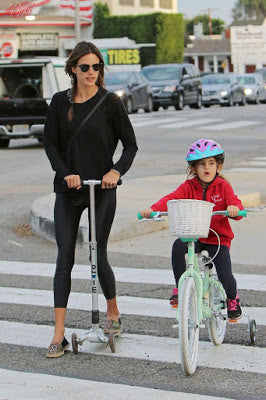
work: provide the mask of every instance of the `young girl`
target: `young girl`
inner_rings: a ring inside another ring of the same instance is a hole
[[[205,200],[214,203],[214,207],[213,211],[223,210],[227,210],[230,218],[241,219],[241,217],[237,217],[239,210],[243,209],[242,203],[234,193],[230,184],[219,174],[222,168],[224,161],[224,151],[220,145],[212,140],[204,139],[200,139],[191,145],[186,156],[189,166],[189,170],[188,179],[173,192],[165,196],[149,208],[141,211],[141,215],[145,218],[149,217],[151,212],[156,211],[167,211],[167,201],[175,199],[190,199]],[[221,246],[219,252],[214,259],[218,277],[226,292],[227,296],[228,318],[239,319],[242,313],[236,287],[236,281],[232,273],[229,249],[234,236],[227,217],[217,215],[212,218],[211,223],[211,228],[220,236]],[[187,244],[178,239],[173,243],[172,254],[172,266],[175,278],[176,284],[170,299],[170,304],[174,307],[178,307],[178,282],[180,277],[185,270],[185,254],[187,250]],[[212,258],[215,254],[218,246],[216,236],[211,230],[208,237],[200,239],[196,242],[196,252],[200,252],[206,248]]]

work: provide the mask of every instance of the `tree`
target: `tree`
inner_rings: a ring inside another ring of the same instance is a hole
[[[208,15],[199,15],[191,19],[186,21],[186,34],[189,35],[193,35],[194,31],[194,25],[198,25],[196,24],[201,23],[203,24],[203,33],[204,35],[208,35],[210,34],[209,17]],[[219,19],[213,19],[211,20],[212,24],[212,34],[220,34],[223,32],[224,28],[225,22]]]
[[[266,1],[264,0],[238,0],[235,6],[232,10],[232,16],[235,22],[236,21],[243,20],[241,21],[249,20],[258,20],[266,18]]]

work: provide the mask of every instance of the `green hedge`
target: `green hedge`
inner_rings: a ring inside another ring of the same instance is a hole
[[[127,37],[139,43],[155,43],[156,48],[141,48],[141,62],[143,66],[151,63],[168,63],[183,62],[184,34],[184,26],[182,14],[174,14],[156,13],[132,16],[133,15],[114,16],[110,16],[108,8],[106,4],[98,3],[94,3],[94,30],[93,35],[95,39],[102,38],[108,38]]]

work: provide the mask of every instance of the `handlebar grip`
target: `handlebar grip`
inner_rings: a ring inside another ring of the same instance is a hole
[[[149,218],[152,218],[158,213],[154,211],[150,214]],[[143,219],[145,217],[142,217],[142,216],[139,211],[137,215],[139,220]]]
[[[245,210],[241,210],[238,212],[238,216],[245,217],[247,216],[247,210],[243,209]],[[226,212],[226,216],[228,216],[229,215],[227,210]]]

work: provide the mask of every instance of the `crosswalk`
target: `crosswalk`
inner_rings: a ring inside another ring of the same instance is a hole
[[[131,121],[134,128],[142,128],[151,126],[153,128],[162,130],[167,129],[172,130],[170,129],[178,130],[193,127],[194,129],[214,131],[223,131],[254,126],[263,124],[262,120],[260,121],[252,119],[243,119],[228,122],[225,118],[207,115],[203,110],[201,113],[194,113],[184,112],[184,114],[180,115],[176,112],[168,111],[162,115],[156,113],[148,114],[138,114],[130,116]]]
[[[48,373],[46,369],[39,368],[35,371],[21,361],[11,368],[3,367],[0,371],[0,399],[49,399],[52,395],[54,399],[86,399],[92,394],[94,399],[107,399],[109,393],[114,391],[117,399],[155,399],[213,400],[219,398],[230,399],[226,392],[219,396],[199,394],[196,387],[192,389],[177,387],[177,377],[171,371],[168,384],[159,383],[173,366],[179,373],[180,383],[184,378],[180,372],[180,366],[178,350],[178,335],[176,330],[168,331],[162,327],[174,325],[176,311],[169,307],[167,297],[151,295],[159,288],[167,293],[174,282],[171,269],[145,268],[132,268],[114,267],[118,290],[121,287],[125,293],[118,296],[118,304],[126,330],[118,340],[116,353],[111,353],[109,347],[104,344],[84,342],[79,351],[79,357],[69,353],[57,362],[66,363],[68,372],[65,377],[59,372]],[[38,366],[46,362],[44,352],[52,336],[53,322],[48,316],[53,306],[52,279],[55,265],[49,263],[0,260],[0,304],[2,309],[0,323],[0,344],[2,351],[7,349],[11,354],[28,354],[32,352]],[[244,316],[236,326],[228,327],[229,336],[223,345],[216,347],[211,344],[206,333],[201,337],[198,366],[200,372],[217,375],[237,373],[265,378],[266,370],[266,352],[265,339],[256,347],[249,346],[249,335],[247,331],[247,322]],[[69,313],[87,315],[87,324],[80,326],[78,320],[70,322],[66,328],[66,338],[70,338],[73,331],[82,336],[89,325],[90,296],[84,286],[89,281],[89,266],[75,265],[72,276],[72,282],[78,284],[79,291],[72,290],[69,301]],[[108,377],[97,382],[92,378],[78,379],[79,375],[69,366],[80,358],[86,369],[92,356],[103,367],[118,360],[121,368],[128,369],[128,374],[135,374],[134,384],[128,379],[122,383],[118,380],[111,381]],[[239,285],[239,291],[243,294],[254,291],[264,297],[266,290],[266,275],[237,273],[236,277]],[[256,319],[260,335],[265,336],[266,328],[266,307],[259,306],[251,300],[248,304],[244,304],[243,311]],[[153,368],[157,371],[156,384],[148,383],[149,368]],[[99,307],[101,314],[106,312],[106,303],[104,297],[99,294]],[[137,378],[136,370],[145,362],[144,376]],[[148,324],[147,331],[135,330],[136,320],[140,325]],[[132,371],[129,366],[130,362],[135,366]],[[9,312],[14,309],[18,311],[13,315]],[[232,340],[230,331],[234,332]],[[134,290],[140,287],[144,290]],[[150,297],[144,295],[149,292]]]

